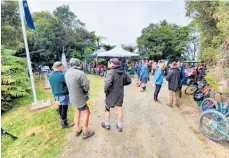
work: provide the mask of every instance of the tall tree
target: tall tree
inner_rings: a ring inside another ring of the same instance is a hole
[[[64,27],[71,28],[79,28],[85,26],[85,24],[78,19],[77,20],[77,16],[71,11],[70,10],[69,6],[67,5],[63,5],[61,6],[56,8],[53,13],[56,18],[62,23]]]
[[[78,27],[66,22],[61,15],[62,14],[69,15],[69,20],[78,20],[74,14],[74,13],[70,11],[68,6],[62,6],[57,8],[54,12],[56,16],[54,16],[49,12],[39,12],[33,13],[33,17],[36,27],[35,32],[28,31],[28,35],[30,50],[38,50],[43,49],[46,50],[40,53],[32,54],[32,61],[36,63],[50,65],[55,61],[61,59],[61,55],[64,49],[66,54],[67,58],[74,57],[83,58],[84,53],[88,51],[88,47],[96,47],[96,41],[94,40],[95,32],[94,36],[83,27]]]
[[[55,61],[61,59],[61,55],[64,49],[67,57],[77,56],[79,58],[83,58],[84,54],[89,52],[95,49],[101,45],[101,41],[103,37],[96,35],[95,32],[90,32],[84,28],[85,24],[71,11],[68,5],[62,5],[54,10],[53,14],[49,12],[45,11],[40,12],[36,12],[32,14],[33,20],[36,26],[36,30],[27,30],[27,36],[29,48],[30,52],[37,52],[35,53],[31,53],[31,59],[33,63],[38,64],[47,65],[51,65]],[[19,13],[18,8],[18,3],[15,1],[2,1],[2,11],[1,9],[2,17],[2,43],[8,48],[13,48],[17,50],[17,55],[25,57],[25,51],[23,45],[21,44],[22,38],[20,23]]]
[[[151,24],[147,27],[142,30],[142,34],[139,38],[138,36],[137,42],[139,50],[139,53],[142,54],[141,58],[145,58],[158,59],[165,58],[176,59],[181,57],[185,50],[185,46],[187,45],[188,41],[189,30],[188,27],[181,27],[177,25],[173,24],[169,24],[166,20],[164,20],[157,24]]]
[[[35,32],[33,31],[27,31],[28,33],[28,37],[30,48],[31,51],[43,49],[46,50],[38,54],[32,55],[32,61],[38,63],[48,64],[49,65],[56,60],[60,59],[61,53],[62,48],[65,43],[65,39],[63,38],[65,34],[64,30],[62,27],[54,17],[48,12],[35,12],[37,13],[33,13],[33,18],[36,28]]]
[[[218,7],[217,11],[214,15],[214,17],[218,19],[220,21],[217,24],[218,29],[220,30],[220,34],[219,36],[223,39],[225,39],[223,43],[221,44],[219,53],[221,60],[220,58],[219,64],[225,66],[223,67],[227,67],[227,69],[225,69],[225,73],[227,71],[226,75],[225,75],[228,79],[229,77],[229,22],[228,24],[229,18],[229,2],[227,1],[220,3],[219,7]],[[228,84],[229,86],[229,83]]]
[[[98,37],[94,34],[96,33],[91,33],[89,32],[84,28],[85,24],[79,19],[77,17],[70,9],[68,5],[63,5],[61,6],[56,8],[53,13],[54,16],[60,24],[64,29],[64,34],[62,37],[62,39],[63,37],[65,42],[63,46],[67,51],[67,57],[77,56],[79,58],[83,58],[84,53],[86,49],[89,49],[86,47],[96,47],[96,42],[95,37]],[[75,54],[78,53],[77,55]]]
[[[217,11],[217,7],[218,9],[220,1],[186,1],[186,15],[193,18],[193,23],[197,25],[200,31],[200,42],[201,40],[200,58],[206,62],[210,64],[216,64],[216,59],[215,61],[217,53],[215,52],[217,47],[221,44],[223,40],[218,36],[220,32],[219,31],[217,27],[217,23],[218,21],[215,17],[214,19],[214,15]]]
[[[219,90],[218,83],[225,86],[221,86],[221,91],[228,92],[229,84],[228,75],[229,77],[229,68],[228,70],[229,62],[229,26],[228,22],[229,18],[229,1],[187,1],[186,6],[187,16],[193,17],[193,21],[196,25],[200,31],[201,38],[200,39],[201,43],[201,47],[200,51],[201,51],[200,57],[204,60],[207,65],[211,67],[205,78],[209,83],[212,87]]]
[[[21,29],[19,13],[18,6],[18,2],[16,1],[9,1],[3,0],[5,1],[1,1],[1,36],[2,44],[6,46],[8,48],[17,48],[15,49],[22,47],[21,40],[22,39],[21,34]]]
[[[199,36],[200,38],[200,33],[197,27],[198,26],[196,26],[191,23],[192,24],[188,25],[189,32],[190,32],[188,37],[189,43],[186,45],[184,53],[184,57],[188,59],[190,59],[194,61],[197,59],[200,47],[200,41]]]
[[[224,2],[219,3],[219,7],[218,7],[216,12],[213,16],[214,18],[218,20],[217,26],[218,30],[219,28],[220,34],[222,37],[223,38],[225,38],[229,36],[229,22],[228,24],[229,18],[229,3],[228,1],[224,1]]]

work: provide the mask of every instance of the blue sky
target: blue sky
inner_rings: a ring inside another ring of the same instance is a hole
[[[93,1],[85,0],[87,1],[59,0],[41,0],[37,1],[33,0],[28,0],[29,5],[31,12],[40,11],[48,11],[52,12],[55,8],[63,4],[69,5],[71,10],[76,14],[78,18],[86,24],[86,28],[90,31],[96,31],[96,34],[108,38],[102,42],[115,45],[128,44],[135,45],[137,37],[141,36],[141,30],[146,27],[151,23],[156,23],[164,19],[168,20],[167,21],[181,25],[185,25],[189,23],[191,19],[185,18],[185,5],[184,1],[180,0],[156,1],[114,1],[108,0],[107,2],[103,1]]]

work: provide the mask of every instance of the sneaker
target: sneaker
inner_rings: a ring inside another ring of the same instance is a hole
[[[166,104],[168,105],[167,106],[172,107],[174,106],[170,104]]]
[[[107,130],[110,130],[110,125],[106,125],[104,121],[102,123],[101,121],[101,126]]]
[[[83,133],[82,138],[82,139],[86,139],[94,135],[96,133],[92,130],[90,130],[85,133]]]
[[[118,126],[118,124],[116,124],[116,126],[119,132],[122,132],[123,130],[123,128]]]
[[[76,133],[76,137],[79,137],[81,135],[82,131],[82,129],[81,129],[77,132]]]
[[[66,122],[68,121],[61,121],[61,124],[62,128],[69,128],[75,125],[73,124],[75,123],[69,124]]]

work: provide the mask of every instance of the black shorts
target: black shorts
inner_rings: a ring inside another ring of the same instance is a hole
[[[122,105],[116,106],[118,105],[114,106],[110,106],[106,104],[105,105],[105,110],[106,112],[110,112],[110,109],[116,107],[122,107]]]
[[[83,111],[89,109],[89,108],[86,103],[83,107],[79,108],[76,108],[80,111]]]

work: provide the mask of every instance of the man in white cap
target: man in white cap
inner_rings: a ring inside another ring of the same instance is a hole
[[[105,104],[106,102],[105,109],[105,119],[101,124],[102,127],[108,130],[110,130],[110,108],[112,108],[116,107],[118,112],[118,118],[116,126],[119,132],[122,132],[123,128],[123,123],[122,125],[123,117],[123,110],[122,108],[124,96],[124,86],[131,84],[131,79],[127,73],[126,74],[120,64],[122,63],[117,58],[113,58],[110,60],[111,68],[107,73],[105,77],[105,81],[104,90],[106,97]]]

